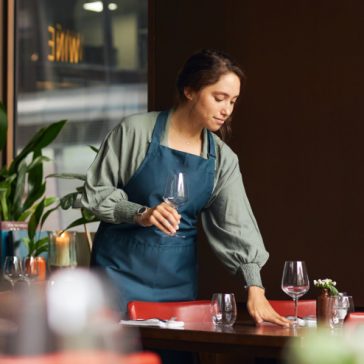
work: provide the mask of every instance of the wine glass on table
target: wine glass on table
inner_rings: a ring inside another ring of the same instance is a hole
[[[330,327],[333,328],[342,328],[350,307],[350,303],[349,296],[342,294],[344,293],[339,293],[338,295],[330,297]]]
[[[294,326],[298,326],[298,299],[302,296],[309,290],[310,286],[306,265],[304,261],[285,261],[281,285],[282,290],[293,299],[294,303],[294,316],[292,324]]]
[[[30,257],[25,257],[23,260],[23,274],[25,279],[28,284],[30,284],[35,281],[38,280],[39,276],[39,266],[37,258],[33,256],[28,256]]]
[[[167,204],[171,206],[177,210],[188,200],[188,195],[186,179],[186,175],[182,172],[178,172],[173,174],[168,177],[163,197],[163,199]],[[177,233],[172,236],[183,238],[186,237]]]
[[[15,284],[18,280],[22,278],[22,267],[21,262],[19,257],[15,256],[6,256],[5,259],[3,269],[3,277],[10,282],[13,289],[14,289],[15,285]]]

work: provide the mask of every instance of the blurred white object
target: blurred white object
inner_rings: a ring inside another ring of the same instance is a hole
[[[49,327],[56,333],[62,335],[74,335],[80,333],[91,326],[95,317],[96,319],[103,310],[110,305],[106,301],[106,296],[100,279],[90,271],[85,269],[63,269],[52,274],[47,292],[47,299],[48,319]]]

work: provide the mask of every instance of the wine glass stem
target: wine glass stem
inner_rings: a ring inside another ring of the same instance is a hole
[[[294,298],[293,301],[294,299],[294,320],[296,324],[298,321],[298,298]]]

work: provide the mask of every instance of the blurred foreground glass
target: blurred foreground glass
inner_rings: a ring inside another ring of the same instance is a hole
[[[212,297],[211,304],[212,322],[217,326],[233,326],[236,320],[237,316],[237,310],[235,298],[234,294],[230,293],[214,293]]]
[[[3,270],[3,277],[11,283],[12,288],[14,288],[15,283],[22,277],[22,268],[20,258],[16,256],[6,256],[4,263]]]
[[[11,291],[11,300],[2,299],[2,313],[8,311],[9,328],[6,337],[4,333],[0,332],[6,340],[3,346],[0,339],[0,354],[23,355],[42,355],[46,353],[85,352],[100,352],[121,354],[139,349],[138,333],[137,329],[131,328],[125,331],[120,324],[120,313],[118,308],[119,298],[109,281],[87,269],[74,268],[59,270],[52,274],[47,284],[35,285],[30,285],[29,289]],[[90,362],[97,364],[104,364],[108,361],[101,361],[94,358]],[[0,319],[0,329],[4,329],[4,323]],[[10,328],[10,323],[14,325],[16,330]]]
[[[73,268],[77,266],[76,252],[75,241],[75,237],[76,233],[67,231],[54,231],[49,233],[49,243],[48,262],[49,270],[53,272],[59,269],[66,268]]]
[[[304,261],[286,261],[284,265],[281,286],[282,290],[293,299],[294,303],[294,318],[292,323],[293,327],[298,325],[297,311],[298,309],[298,301],[299,297],[303,296],[309,289],[310,285],[307,271],[306,266]]]
[[[22,269],[24,277],[26,280],[28,284],[29,284],[34,281],[38,280],[39,276],[39,265],[38,261],[36,257],[30,256],[31,257],[27,257],[23,258],[23,267]]]

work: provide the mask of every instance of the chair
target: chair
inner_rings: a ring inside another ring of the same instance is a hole
[[[184,321],[185,323],[192,322],[206,322],[211,323],[210,301],[206,300],[197,300],[195,301],[165,302],[156,302],[132,301],[128,303],[128,314],[130,319],[139,319],[158,318],[167,320],[173,317],[180,321]]]
[[[364,324],[364,312],[350,312],[348,316],[345,321],[345,324]]]
[[[128,364],[161,364],[161,361],[158,355],[154,353],[150,352],[144,352],[142,353],[130,354],[124,357],[124,361],[121,363]],[[108,363],[103,363],[106,364]]]
[[[271,305],[276,312],[282,316],[292,316],[294,313],[294,304],[293,300],[269,300]],[[298,316],[302,317],[309,316],[316,316],[316,300],[298,300]]]

